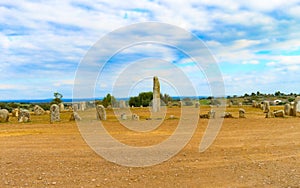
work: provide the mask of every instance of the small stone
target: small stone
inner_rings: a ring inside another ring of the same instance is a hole
[[[58,183],[56,182],[52,182],[52,185],[56,185]]]
[[[239,108],[239,118],[245,118],[245,110],[241,108],[240,110]]]
[[[22,123],[20,122],[26,122],[30,121],[30,114],[28,110],[21,110],[18,117],[18,122]]]
[[[43,115],[45,112],[45,110],[41,107],[39,105],[35,105],[34,108],[34,114],[37,115]]]

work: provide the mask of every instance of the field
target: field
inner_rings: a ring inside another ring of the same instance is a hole
[[[49,124],[49,115],[36,116],[32,115],[32,121],[28,123],[17,123],[16,119],[11,118],[9,123],[0,123],[0,187],[299,187],[300,183],[300,117],[271,118],[266,119],[264,113],[259,109],[245,106],[246,118],[242,119],[237,118],[225,119],[222,128],[213,144],[205,152],[199,153],[199,144],[208,123],[208,119],[199,119],[197,130],[188,144],[175,156],[169,160],[157,165],[149,167],[125,167],[107,161],[92,150],[83,139],[75,122],[69,122],[70,112],[65,112],[61,114],[62,121],[57,123]],[[108,113],[108,120],[104,122],[105,127],[112,136],[126,144],[137,146],[147,146],[160,143],[171,135],[176,128],[178,122],[177,118],[165,120],[159,128],[149,133],[139,133],[128,130],[121,125],[110,109]],[[166,117],[172,115],[180,117],[180,108],[174,108],[168,108]],[[146,108],[136,108],[132,110],[143,118],[149,115]],[[238,117],[238,107],[226,108],[234,117]],[[209,110],[208,106],[201,106],[200,114],[205,113]]]

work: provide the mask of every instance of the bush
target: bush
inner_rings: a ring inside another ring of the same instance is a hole
[[[139,93],[139,95],[134,97],[130,97],[129,101],[129,105],[132,106],[138,107],[141,106],[145,107],[149,106],[149,105],[151,102],[153,98],[153,92],[141,92],[143,93]]]

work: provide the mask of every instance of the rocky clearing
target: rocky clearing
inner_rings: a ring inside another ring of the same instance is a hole
[[[49,124],[49,115],[37,116],[32,116],[32,123],[18,123],[12,118],[9,123],[0,123],[0,187],[299,187],[300,183],[300,117],[274,118],[266,119],[261,110],[249,107],[243,107],[246,111],[246,119],[225,119],[222,128],[213,144],[204,153],[199,153],[199,144],[207,125],[208,119],[199,119],[198,128],[189,143],[174,157],[169,160],[157,165],[149,167],[125,167],[107,161],[92,150],[83,140],[75,122],[69,122],[70,111],[61,114],[62,122]],[[144,145],[151,145],[159,143],[170,136],[177,125],[178,119],[167,120],[157,129],[150,133],[135,133],[121,126],[114,116],[112,111],[108,111],[108,120],[103,123],[111,135],[124,143],[137,146]],[[167,116],[171,114],[179,117],[180,113],[179,108],[169,108]],[[238,118],[238,107],[226,109]],[[143,118],[144,113],[142,109],[137,108],[133,110]],[[207,113],[208,107],[201,108],[201,113]]]

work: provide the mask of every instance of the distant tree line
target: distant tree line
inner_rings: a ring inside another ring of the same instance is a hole
[[[145,107],[149,106],[153,98],[153,92],[149,91],[150,92],[140,92],[138,96],[130,97],[129,101],[129,105],[132,106],[138,107],[142,106]],[[168,104],[169,101],[172,101],[172,97],[170,95],[166,94],[160,94],[160,99],[166,104]]]
[[[300,94],[295,93],[291,93],[287,94],[279,91],[274,92],[276,93],[270,94],[266,94],[260,93],[258,90],[256,93],[252,92],[251,94],[245,93],[243,97],[256,97],[254,96],[259,97],[295,97],[299,95],[300,95]]]

